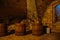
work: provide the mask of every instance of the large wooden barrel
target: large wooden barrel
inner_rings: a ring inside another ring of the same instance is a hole
[[[15,23],[15,35],[20,36],[21,36],[25,34],[25,25],[20,23]]]
[[[1,23],[0,24],[0,36],[4,36],[6,34],[5,31],[5,24]]]
[[[41,24],[35,23],[32,25],[32,35],[40,36],[43,32],[43,29]]]

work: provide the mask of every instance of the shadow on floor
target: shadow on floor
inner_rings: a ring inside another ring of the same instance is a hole
[[[4,35],[0,36],[1,37],[8,36],[15,33],[15,30],[11,30],[11,31],[7,33]],[[28,31],[26,31],[23,36],[27,35],[32,33],[32,30]]]
[[[10,32],[6,32],[4,35],[0,35],[0,37],[8,36],[15,33],[15,30],[11,30]]]
[[[28,30],[30,31],[26,31],[25,34],[26,35],[27,35],[32,33],[32,30]]]
[[[8,35],[16,33],[15,32],[15,30],[11,30],[11,31],[6,34]]]

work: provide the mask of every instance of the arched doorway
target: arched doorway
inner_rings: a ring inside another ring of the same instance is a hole
[[[55,20],[56,18],[55,22],[59,21],[58,22],[60,21],[60,4],[59,4],[55,6]]]
[[[51,31],[54,32],[60,32],[60,2],[58,1],[53,1],[48,7],[46,10],[46,12],[45,12],[43,17],[42,20],[43,26],[47,26],[46,25],[50,28],[51,28]]]

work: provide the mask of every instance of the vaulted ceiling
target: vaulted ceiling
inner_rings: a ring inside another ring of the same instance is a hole
[[[26,1],[28,0],[0,0],[0,18],[3,17],[4,19],[4,17],[8,18],[12,16],[16,16],[14,17],[18,16],[21,16],[25,17],[27,14],[27,2]],[[39,16],[41,16],[45,11],[48,5],[53,1],[55,0],[34,0],[36,1],[36,5]]]

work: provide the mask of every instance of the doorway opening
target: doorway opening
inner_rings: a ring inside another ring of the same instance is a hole
[[[59,4],[55,6],[55,22],[59,22],[60,20],[60,4]]]

